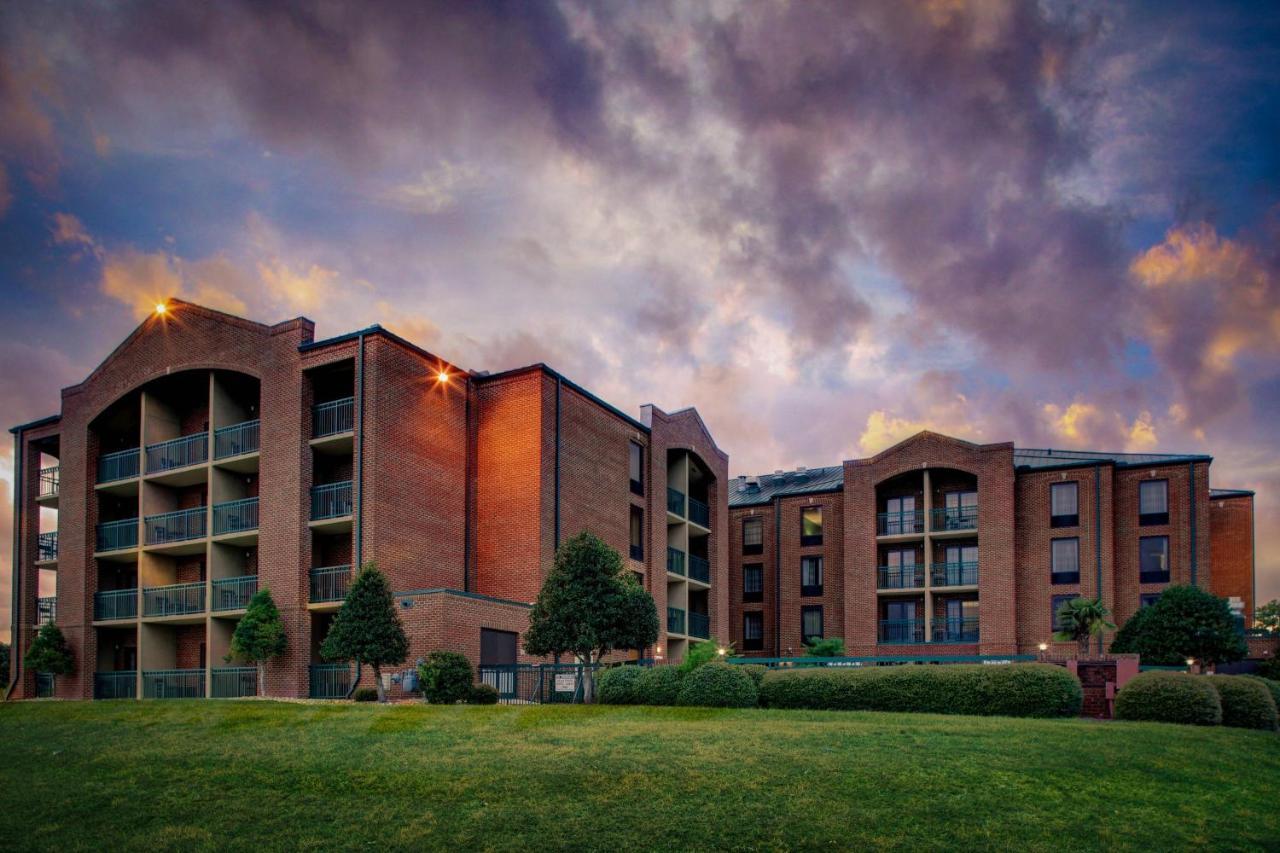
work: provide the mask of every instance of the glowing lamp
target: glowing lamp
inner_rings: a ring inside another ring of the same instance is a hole
[[[719,647],[717,650],[718,655],[723,656],[726,654],[726,649],[723,647]]]
[[[1042,641],[1039,645],[1039,651],[1044,652],[1048,649],[1048,644]]]
[[[161,302],[156,304],[154,310],[156,315],[160,316],[164,315],[167,311],[167,307],[165,303]]]
[[[1194,666],[1195,662],[1195,659],[1191,658],[1186,659],[1186,664],[1189,668]]]
[[[442,383],[447,383],[450,377],[447,371],[441,370],[437,375],[437,382]]]

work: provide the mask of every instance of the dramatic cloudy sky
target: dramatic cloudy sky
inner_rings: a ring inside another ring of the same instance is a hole
[[[177,295],[268,322],[309,315],[326,337],[377,321],[468,367],[496,370],[542,359],[631,412],[643,403],[699,407],[738,473],[829,463],[878,450],[920,428],[1029,446],[1212,453],[1214,485],[1258,489],[1260,595],[1280,596],[1280,8],[1263,4],[877,3],[315,3],[283,8],[260,3],[16,3],[0,5],[0,411],[11,424],[57,412],[59,388],[86,375],[159,296]],[[2,447],[0,478],[12,477],[11,446]],[[12,501],[4,484],[0,527],[8,528]],[[10,537],[2,533],[0,563],[8,572]]]

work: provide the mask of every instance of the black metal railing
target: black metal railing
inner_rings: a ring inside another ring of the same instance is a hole
[[[208,442],[209,436],[207,432],[200,432],[146,446],[146,472],[150,474],[183,468],[204,463],[208,460]]]
[[[145,517],[146,545],[163,545],[203,538],[206,534],[207,524],[207,508],[203,506]]]
[[[693,523],[705,528],[709,528],[709,517],[710,513],[708,504],[689,496],[688,501],[688,520]]]
[[[203,612],[205,608],[205,598],[206,584],[202,581],[143,588],[143,615],[147,617],[158,617],[193,614]]]
[[[255,667],[214,667],[211,672],[211,694],[213,698],[233,698],[257,696],[257,671]]]
[[[709,615],[691,611],[687,613],[688,621],[688,635],[695,638],[706,639],[710,637],[710,626]]]
[[[977,643],[979,638],[979,617],[935,617],[932,624],[932,631],[931,642],[938,643]]]
[[[313,438],[320,438],[354,431],[354,397],[341,399],[318,404],[313,407]]]
[[[668,487],[667,492],[667,507],[668,511],[683,518],[685,515],[685,503],[686,499],[684,494],[674,487]]]
[[[685,552],[673,547],[668,546],[667,551],[667,571],[682,576],[686,575],[685,560]]]
[[[106,672],[95,672],[94,677],[94,699],[131,699],[136,698],[137,678],[137,670],[121,670]]]
[[[309,665],[309,698],[332,699],[346,698],[355,676],[353,666],[348,663],[324,663]]]
[[[710,583],[710,567],[708,559],[692,554],[688,554],[688,577],[692,580],[706,583]]]
[[[211,582],[212,611],[222,611],[242,609],[247,607],[249,601],[258,590],[258,575],[247,575],[234,577],[215,579]]]
[[[140,448],[132,448],[127,450],[104,454],[99,457],[97,483],[102,484],[138,477],[140,470]]]
[[[599,667],[576,664],[509,664],[505,665],[483,665],[478,668],[479,681],[498,690],[499,701],[505,704],[565,704],[582,702],[584,692],[584,681],[599,671]]]
[[[924,619],[897,619],[895,620],[880,620],[878,627],[878,642],[882,644],[899,644],[924,643],[925,623]]]
[[[53,561],[57,559],[58,553],[58,531],[52,531],[50,532],[40,533],[38,536],[37,560],[42,562]]]
[[[335,483],[313,486],[311,490],[311,520],[317,520],[344,517],[353,513],[352,481],[344,481]]]
[[[41,597],[37,599],[37,625],[41,626],[52,623],[56,621],[56,607],[57,599],[54,595],[53,597]]]
[[[105,621],[123,619],[131,619],[137,617],[137,608],[138,590],[135,588],[97,592],[94,597],[94,621]]]
[[[105,552],[129,549],[137,547],[138,543],[138,518],[134,518],[97,524],[96,532],[96,552]]]
[[[214,456],[215,460],[228,458],[257,452],[260,447],[260,420],[253,420],[217,429],[214,434]]]
[[[53,497],[58,495],[59,489],[59,476],[60,470],[59,466],[45,467],[39,471],[39,475],[38,490],[37,494],[39,498]]]
[[[205,669],[180,669],[143,671],[143,698],[163,699],[168,698],[205,698]]]
[[[932,584],[936,587],[978,585],[978,561],[961,561],[959,562],[948,562],[934,563],[931,568]]]
[[[911,589],[924,588],[924,568],[922,564],[916,565],[889,566],[878,566],[878,589]]]
[[[257,530],[259,526],[259,499],[255,497],[213,504],[213,535],[216,536]]]
[[[667,607],[667,631],[670,633],[681,634],[685,634],[685,611],[679,608]]]
[[[885,536],[904,535],[922,533],[924,528],[924,512],[919,510],[879,513],[877,517],[877,535]]]
[[[55,677],[53,673],[45,672],[35,672],[36,688],[36,698],[52,698],[55,694]]]
[[[338,601],[344,599],[352,579],[352,566],[347,564],[339,566],[316,568],[310,570],[310,602],[319,603]]]
[[[978,522],[978,505],[966,505],[964,506],[936,508],[932,510],[931,530],[937,532],[976,529]]]

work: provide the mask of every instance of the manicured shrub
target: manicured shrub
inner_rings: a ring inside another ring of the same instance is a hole
[[[725,649],[725,656],[732,654],[732,644],[726,644],[714,638],[692,643],[678,667],[681,671],[688,673],[707,663],[719,660],[722,656],[720,650]]]
[[[649,705],[675,705],[685,675],[676,666],[655,666],[645,669],[635,685],[635,695],[637,703]]]
[[[1073,716],[1079,713],[1084,695],[1078,680],[1064,668],[1047,664],[997,665],[914,665],[857,668],[827,667],[767,672],[760,690],[760,704],[765,707],[841,710],[857,710],[1035,717]]]
[[[1164,722],[1197,725],[1219,725],[1223,718],[1223,708],[1218,692],[1208,679],[1184,673],[1153,671],[1139,674],[1121,688],[1115,700],[1115,717],[1124,720]]]
[[[1223,726],[1269,730],[1275,730],[1277,726],[1277,707],[1271,692],[1261,679],[1248,678],[1232,675],[1211,675],[1206,678],[1218,692],[1222,708],[1222,722]]]
[[[1148,665],[1180,665],[1189,657],[1203,663],[1217,663],[1241,660],[1249,651],[1226,599],[1217,597],[1199,586],[1168,586],[1154,605],[1141,609],[1126,621],[1114,637],[1109,650],[1114,653],[1135,653]]]
[[[1280,681],[1254,675],[1246,675],[1241,677],[1253,679],[1261,683],[1268,689],[1277,705],[1278,711],[1280,711]]]
[[[1259,663],[1257,674],[1262,677],[1275,681],[1280,681],[1280,657],[1273,657],[1265,660]]]
[[[745,665],[740,665],[739,669],[746,673],[752,680],[758,691],[768,670],[766,666],[758,664],[747,664]]]
[[[355,690],[352,696],[353,701],[358,702],[376,702],[378,699],[378,693],[376,688],[372,687],[360,687]]]
[[[752,678],[738,666],[712,661],[703,665],[686,675],[678,693],[676,704],[686,706],[742,708],[757,706],[758,693]]]
[[[632,665],[624,665],[603,670],[596,675],[596,686],[597,698],[600,703],[621,705],[630,704],[638,704],[637,686],[645,671],[644,667]]]
[[[497,688],[488,684],[474,684],[467,699],[468,704],[477,705],[496,705],[499,699],[499,694]]]
[[[466,657],[460,653],[447,651],[430,652],[426,661],[418,667],[423,696],[426,701],[433,704],[453,704],[465,701],[470,697],[473,683],[473,676],[470,663]]]

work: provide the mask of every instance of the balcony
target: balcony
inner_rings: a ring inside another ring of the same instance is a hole
[[[344,599],[352,579],[352,566],[347,565],[328,567],[314,568],[309,571],[310,593],[309,600],[313,603],[323,603],[340,601]]]
[[[97,592],[94,597],[94,621],[105,621],[137,618],[137,602],[138,590],[134,588]]]
[[[37,599],[37,626],[54,623],[56,619],[56,605],[57,599],[55,595],[54,597],[41,597]]]
[[[878,589],[921,589],[924,585],[924,565],[906,565],[902,566],[878,566]]]
[[[708,559],[691,554],[688,557],[688,576],[691,580],[706,584],[710,584],[710,568]]]
[[[246,575],[237,577],[214,579],[211,585],[212,596],[211,609],[216,612],[244,609],[258,589],[258,575]]]
[[[131,699],[136,698],[136,690],[137,670],[121,670],[115,671],[94,673],[94,699]]]
[[[667,629],[668,633],[677,634],[685,634],[685,612],[683,609],[667,607]]]
[[[214,434],[214,457],[216,461],[257,453],[260,448],[260,420],[253,420],[217,429]]]
[[[688,614],[688,635],[695,638],[706,639],[710,638],[709,615],[690,611]]]
[[[921,619],[880,620],[878,626],[878,642],[882,644],[911,644],[924,642],[924,635],[925,621]]]
[[[145,544],[149,546],[169,545],[205,538],[207,526],[207,508],[202,506],[194,508],[155,515],[145,517],[144,525],[146,532]]]
[[[975,504],[956,507],[933,508],[930,527],[931,532],[971,531],[977,528],[978,522],[978,508]]]
[[[135,478],[139,476],[140,470],[140,451],[137,447],[127,450],[100,455],[98,463],[97,484],[106,484]]]
[[[935,587],[973,586],[978,584],[978,564],[976,560],[966,562],[948,562],[934,563],[931,568],[932,584]]]
[[[354,679],[354,673],[352,665],[348,663],[322,663],[309,666],[309,698],[328,699],[338,699],[345,698],[350,690]]]
[[[685,560],[685,553],[679,549],[669,546],[667,550],[667,572],[682,576],[686,575]]]
[[[705,503],[689,496],[688,501],[688,517],[689,521],[709,530],[709,506]]]
[[[168,617],[203,613],[205,609],[205,596],[206,584],[202,581],[154,587],[144,587],[143,592],[143,617]]]
[[[685,505],[686,499],[684,494],[677,489],[668,486],[667,493],[667,510],[671,513],[682,518],[685,518]]]
[[[922,534],[924,529],[924,512],[919,510],[910,510],[906,511],[879,513],[877,517],[877,536],[896,536]]]
[[[205,698],[205,669],[194,669],[152,670],[143,672],[143,698],[163,699],[168,698]]]
[[[259,528],[259,498],[254,497],[213,504],[213,535],[217,537],[254,532]]]
[[[138,518],[134,518],[97,524],[95,552],[110,552],[136,548],[138,544]]]
[[[152,475],[203,464],[208,461],[208,432],[201,432],[149,445],[145,447],[146,463],[146,474]]]
[[[979,638],[979,618],[975,617],[935,617],[933,621],[931,643],[977,643]]]
[[[55,674],[50,672],[35,672],[36,690],[36,698],[51,698],[56,695]]]
[[[48,506],[56,507],[59,494],[59,478],[60,470],[59,465],[40,469],[38,477],[37,501]]]
[[[311,521],[322,521],[347,517],[351,516],[353,511],[352,481],[333,483],[313,486],[311,490]]]
[[[257,696],[257,671],[255,667],[214,667],[211,672],[211,694],[213,698],[236,698]]]
[[[346,398],[318,404],[313,407],[313,426],[312,437],[318,439],[353,432],[354,424],[354,397]]]
[[[58,531],[52,531],[52,532],[40,533],[37,540],[37,562],[45,563],[56,561],[58,556]]]

